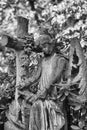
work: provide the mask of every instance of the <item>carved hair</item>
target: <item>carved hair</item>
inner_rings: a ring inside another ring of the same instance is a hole
[[[51,44],[53,43],[53,41],[49,35],[45,35],[44,33],[44,35],[40,35],[40,36],[36,41],[36,45]]]

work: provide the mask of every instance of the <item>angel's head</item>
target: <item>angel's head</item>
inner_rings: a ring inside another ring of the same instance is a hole
[[[55,45],[53,41],[49,35],[41,35],[36,42],[37,45],[39,45],[45,55],[48,56],[52,54],[53,54],[54,50],[54,47]]]

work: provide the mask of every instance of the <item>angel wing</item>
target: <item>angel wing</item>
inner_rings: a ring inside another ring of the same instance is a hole
[[[69,71],[68,75],[69,74],[71,78],[71,82],[74,83],[79,82],[77,81],[81,82],[79,84],[80,91],[79,92],[80,95],[85,91],[87,83],[86,79],[87,75],[87,70],[85,56],[84,58],[82,47],[81,49],[80,40],[77,38],[73,38],[71,41],[70,52],[69,67],[68,73]],[[75,69],[74,73],[72,73],[73,71],[73,67]],[[75,73],[78,69],[78,71],[75,75]]]

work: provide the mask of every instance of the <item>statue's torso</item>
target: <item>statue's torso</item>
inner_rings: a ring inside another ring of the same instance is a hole
[[[39,84],[39,89],[42,90],[44,89],[42,88],[49,88],[53,81],[53,76],[55,75],[56,67],[56,63],[58,58],[56,54],[53,55],[53,56],[48,59],[44,59],[42,62],[42,72]]]

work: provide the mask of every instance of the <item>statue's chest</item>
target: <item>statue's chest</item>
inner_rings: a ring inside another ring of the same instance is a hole
[[[49,59],[43,61],[42,70],[42,75],[43,75],[48,78],[49,76],[50,80],[53,76],[55,72],[56,68],[57,57],[55,55]]]
[[[43,68],[43,73],[46,73],[44,74],[48,73],[48,75],[51,75],[53,71],[52,66],[52,61],[50,60],[46,61],[43,62],[42,70]]]
[[[45,72],[46,71],[48,70],[50,75],[51,72],[52,74],[53,62],[55,62],[55,56],[52,57],[48,59],[45,59],[43,62],[42,68]]]

